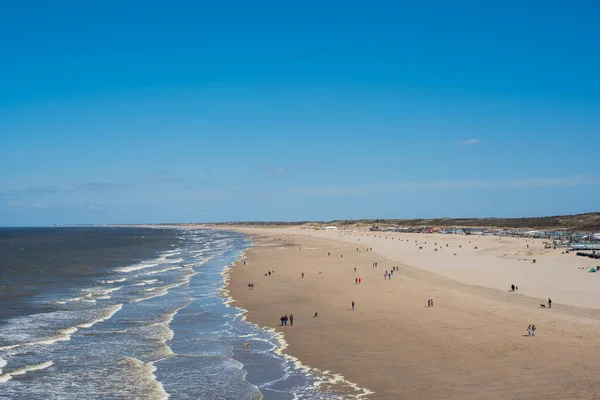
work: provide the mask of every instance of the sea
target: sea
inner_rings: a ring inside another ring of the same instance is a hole
[[[232,306],[226,288],[228,268],[252,245],[248,238],[238,233],[204,229],[188,229],[125,227],[57,227],[53,228],[0,228],[0,399],[261,399],[350,399],[362,397],[370,393],[333,373],[308,368],[284,352],[286,345],[284,338],[273,330],[259,327],[245,320],[244,310]],[[243,349],[246,342],[250,342],[250,350]]]

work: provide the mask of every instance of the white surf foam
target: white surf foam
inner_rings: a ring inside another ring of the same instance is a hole
[[[156,261],[154,262],[148,262],[136,265],[125,267],[117,268],[116,271],[124,273],[126,273],[143,269],[150,268],[155,266],[160,265],[161,261]]]
[[[133,302],[139,302],[166,295],[170,289],[174,288],[179,287],[188,283],[188,281],[183,281],[185,282],[181,282],[174,284],[168,285],[164,287],[156,288],[154,288],[157,293],[152,295],[153,296],[145,297],[133,300]]]
[[[188,267],[174,266],[176,267],[169,267],[158,270],[153,271],[142,274],[145,275],[153,275],[166,272],[173,270],[180,270],[184,269],[191,270],[192,268],[188,266]]]
[[[42,363],[23,367],[19,368],[4,374],[0,375],[0,383],[4,383],[10,380],[15,376],[23,375],[28,372],[46,369],[47,368],[53,365],[53,361],[48,361]]]
[[[105,315],[97,319],[85,324],[78,325],[78,327],[86,329],[86,328],[90,328],[96,324],[107,320],[113,317],[116,313],[122,309],[123,305],[124,304],[118,304],[114,306],[105,314]]]
[[[7,365],[7,361],[5,360],[1,357],[0,358],[0,376],[2,373],[2,368],[6,366]]]
[[[135,380],[136,386],[139,385],[145,387],[149,390],[147,399],[167,400],[169,396],[162,384],[157,378],[155,373],[157,369],[151,361],[146,363],[136,358],[130,357],[126,357],[118,362],[121,364],[127,365],[131,372],[132,376]]]
[[[127,278],[119,278],[121,279],[112,280],[100,281],[100,283],[106,284],[110,284],[119,283],[123,282],[127,280]]]
[[[81,329],[86,329],[90,328],[96,324],[107,320],[111,318],[120,310],[122,309],[123,304],[117,304],[107,309],[103,315],[92,321],[63,329],[57,331],[54,336],[24,343],[1,347],[0,350],[9,350],[26,346],[41,345],[50,345],[58,342],[70,340],[72,335]]]
[[[153,284],[159,282],[159,280],[157,279],[153,279],[149,280],[143,280],[139,283],[132,285],[133,286],[143,286]]]

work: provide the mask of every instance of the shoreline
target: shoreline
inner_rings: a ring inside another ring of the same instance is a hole
[[[278,331],[274,328],[267,325],[262,325],[254,322],[248,319],[249,310],[238,304],[231,292],[230,282],[235,269],[245,260],[249,259],[248,252],[256,248],[257,243],[260,243],[261,235],[256,235],[244,234],[251,245],[242,251],[237,259],[230,265],[226,266],[222,274],[224,278],[221,296],[225,298],[225,305],[228,307],[233,307],[240,311],[237,315],[241,320],[256,327],[264,330],[271,334],[277,343],[273,352],[284,360],[291,363],[295,369],[315,379],[313,386],[318,390],[322,386],[331,386],[331,390],[325,390],[322,394],[335,396],[344,395],[349,395],[348,390],[344,390],[344,387],[349,388],[353,391],[350,398],[359,399],[367,397],[375,393],[370,390],[362,387],[348,380],[341,374],[322,370],[305,364],[298,358],[293,355],[285,351],[290,347],[284,333]],[[257,387],[262,399],[264,396],[259,387]],[[244,365],[240,363],[243,369]]]
[[[334,371],[348,381],[374,392],[364,396],[370,399],[417,398],[514,398],[533,399],[594,398],[600,396],[600,385],[591,370],[600,370],[599,344],[596,339],[600,334],[600,312],[596,309],[584,309],[555,303],[550,315],[538,306],[536,298],[468,284],[388,258],[376,252],[358,251],[357,244],[337,240],[331,237],[315,237],[288,229],[234,229],[248,235],[260,235],[264,238],[246,251],[246,267],[239,261],[229,269],[230,279],[227,286],[234,306],[247,310],[243,316],[247,321],[282,334],[287,347],[281,346],[281,352],[297,359],[310,370]],[[545,338],[523,344],[522,334],[530,322],[536,322]],[[289,310],[306,326],[282,327],[276,323],[277,316]],[[354,279],[350,265],[358,265],[365,281],[361,286],[341,280]],[[399,267],[398,277],[385,282],[378,274],[393,265]],[[564,382],[564,377],[570,367],[583,377]],[[350,298],[357,299],[357,312],[345,313]],[[436,299],[436,306],[431,309],[423,308],[428,296]],[[579,396],[574,385],[583,381],[587,386]],[[483,396],[478,389],[491,387],[495,394]],[[272,265],[277,269],[273,277],[265,277],[264,273]],[[377,271],[369,269],[373,258],[380,260]],[[340,255],[340,259],[327,256],[325,248]],[[510,373],[499,378],[495,372],[500,368]],[[312,318],[312,309],[319,308],[319,318]],[[256,283],[256,290],[246,290],[249,282]],[[579,340],[571,340],[568,331],[574,331]],[[578,354],[585,360],[577,362],[572,354]],[[537,377],[543,370],[551,379]],[[308,273],[305,280],[299,277],[300,271]],[[548,359],[555,360],[556,366],[548,366]],[[319,276],[317,265],[327,272]],[[474,337],[464,338],[464,329]],[[321,312],[333,325],[321,319]],[[444,311],[431,318],[438,309]],[[507,356],[516,363],[508,363]],[[389,291],[389,285],[398,285]]]

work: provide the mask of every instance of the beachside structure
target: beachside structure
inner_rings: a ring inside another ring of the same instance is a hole
[[[600,243],[571,243],[570,246],[573,250],[595,250],[600,251]]]

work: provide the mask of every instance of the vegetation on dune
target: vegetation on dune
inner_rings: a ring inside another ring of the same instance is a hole
[[[370,219],[356,220],[310,221],[287,222],[283,221],[273,222],[237,222],[223,223],[217,225],[241,225],[270,227],[285,226],[299,226],[308,225],[319,227],[331,225],[345,229],[376,226],[383,227],[488,227],[522,229],[532,229],[566,231],[589,231],[600,232],[600,213],[587,213],[585,214],[522,218],[446,218],[424,219]]]

